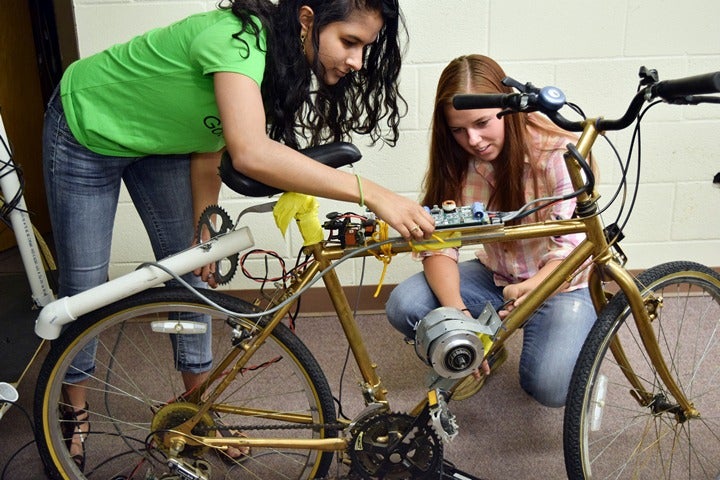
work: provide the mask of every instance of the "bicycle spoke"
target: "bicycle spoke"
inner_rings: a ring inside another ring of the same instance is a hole
[[[60,427],[61,395],[67,371],[73,371],[72,360],[85,345],[96,344],[95,369],[83,383],[89,406],[91,428],[86,446],[87,463],[86,472],[100,478],[133,475],[152,478],[179,474],[168,464],[168,457],[190,471],[196,469],[208,478],[299,479],[326,473],[333,455],[310,449],[253,448],[250,456],[239,462],[230,458],[227,453],[203,443],[202,436],[214,435],[217,429],[229,437],[239,424],[248,430],[242,433],[254,438],[312,439],[336,434],[334,404],[330,390],[320,368],[296,336],[281,324],[252,357],[193,428],[193,436],[178,429],[199,411],[200,406],[185,400],[183,382],[175,367],[177,363],[168,333],[154,331],[150,322],[176,317],[178,312],[211,317],[213,353],[219,359],[233,348],[231,326],[225,322],[226,314],[200,304],[185,289],[153,289],[78,321],[71,336],[63,336],[50,353],[38,385],[40,402],[35,408],[43,418],[42,435],[48,439],[41,454],[50,456],[60,472],[73,478],[83,478],[70,457]],[[213,292],[214,301],[229,309],[251,309],[239,300]],[[176,436],[187,443],[178,456],[170,452],[166,439]],[[223,374],[208,390],[227,379]],[[256,323],[240,321],[245,329]],[[200,398],[209,398],[201,392]]]

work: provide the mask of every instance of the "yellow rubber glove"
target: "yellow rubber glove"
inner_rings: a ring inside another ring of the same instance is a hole
[[[295,219],[304,241],[303,245],[305,246],[317,243],[323,240],[323,231],[318,217],[319,205],[317,199],[313,196],[292,192],[286,192],[281,195],[273,209],[273,213],[276,224],[285,237],[291,219]]]

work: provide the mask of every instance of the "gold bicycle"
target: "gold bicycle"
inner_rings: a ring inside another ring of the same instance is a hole
[[[379,235],[381,223],[372,218],[331,222],[341,233],[303,248],[298,265],[278,279],[279,286],[266,305],[255,305],[216,291],[193,292],[183,288],[152,288],[86,314],[72,323],[53,344],[39,376],[35,405],[36,432],[43,461],[53,478],[174,479],[245,478],[321,478],[327,475],[335,455],[347,464],[352,478],[476,478],[443,459],[443,444],[456,433],[448,402],[464,383],[456,379],[448,389],[432,388],[408,413],[397,413],[367,349],[334,267],[349,258],[386,257],[424,247],[452,244],[465,246],[583,232],[585,239],[536,291],[499,323],[494,312],[454,331],[463,341],[443,358],[450,378],[496,354],[541,304],[580,268],[591,268],[590,289],[599,317],[579,357],[567,401],[564,439],[567,471],[570,478],[720,478],[720,275],[703,265],[681,261],[656,266],[634,278],[624,267],[624,255],[618,246],[622,230],[602,223],[592,170],[586,162],[594,142],[604,131],[624,129],[639,119],[642,106],[653,99],[686,104],[717,102],[720,89],[720,72],[661,82],[655,72],[642,68],[640,88],[622,119],[592,118],[571,122],[558,112],[567,103],[560,89],[513,82],[518,94],[457,96],[456,108],[505,108],[504,113],[540,111],[566,130],[582,132],[576,145],[569,145],[566,160],[578,203],[575,219],[506,226],[506,213],[486,212],[472,206],[437,230],[439,238],[419,244]],[[360,390],[366,408],[353,419],[339,418],[328,381],[309,349],[282,323],[301,293],[322,277],[362,378]],[[97,338],[97,365],[87,388],[91,420],[85,474],[78,471],[62,439],[61,388],[73,357]],[[215,366],[204,387],[184,393],[172,362],[173,352],[167,336],[196,329],[198,314],[212,319]],[[360,155],[352,145],[338,144],[313,150],[316,159],[336,166],[356,161]],[[226,161],[221,171],[224,182],[240,193],[261,196],[276,193],[229,170]],[[215,259],[222,274],[230,275],[238,260],[226,254]],[[252,453],[240,463],[224,453],[230,447],[250,447]],[[545,199],[513,214],[514,218],[561,199]],[[492,346],[486,351],[474,340],[489,328]],[[222,242],[233,226],[218,227],[213,241]]]

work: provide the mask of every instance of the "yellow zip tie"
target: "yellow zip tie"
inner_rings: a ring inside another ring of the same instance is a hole
[[[431,250],[438,250],[446,248],[461,247],[461,241],[457,239],[461,234],[457,231],[448,230],[440,233],[435,233],[430,237],[438,243],[431,243],[427,242],[419,243],[408,242],[412,249],[416,252]]]
[[[373,295],[374,298],[377,298],[380,292],[387,270],[387,268],[392,259],[392,245],[388,243],[381,246],[379,255],[378,253],[372,252],[377,259],[383,262],[383,268],[377,288]],[[378,242],[382,242],[388,238],[388,233],[389,229],[387,223],[381,220],[377,222],[378,228],[372,235],[373,239]]]
[[[374,299],[378,297],[384,281],[388,266],[392,259],[392,245],[388,243],[381,246],[380,249],[380,253],[372,252],[375,257],[383,263],[383,268],[377,288],[373,295]],[[372,238],[379,243],[387,239],[388,237],[389,228],[386,222],[382,221],[377,221],[378,229],[373,233]],[[444,243],[447,241],[437,234],[433,234],[431,237],[440,243]],[[412,245],[412,241],[408,243]]]
[[[427,248],[422,248],[422,246],[417,245],[411,240],[409,240],[408,243],[413,250],[416,251],[424,250]],[[435,240],[439,243],[445,243],[446,241],[445,239],[434,233],[430,237]],[[436,245],[435,249],[445,248],[443,247],[437,247]]]

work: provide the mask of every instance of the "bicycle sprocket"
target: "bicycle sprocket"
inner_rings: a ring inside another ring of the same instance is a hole
[[[351,470],[366,480],[381,479],[436,479],[442,463],[443,447],[441,440],[429,424],[415,425],[415,417],[400,413],[383,413],[360,420],[351,430],[348,452],[351,462]]]
[[[174,435],[173,429],[182,424],[196,415],[199,409],[198,405],[186,402],[176,402],[162,406],[154,416],[151,425],[151,429],[155,437],[157,448],[167,453],[166,437]],[[182,455],[186,457],[200,457],[207,452],[208,447],[201,445],[186,444],[182,451]],[[205,430],[213,425],[212,418],[206,413],[192,431],[193,434],[200,435]]]
[[[203,241],[203,233],[207,230],[210,239],[216,237],[234,229],[233,221],[230,216],[224,209],[217,205],[209,205],[201,214],[198,223],[196,234],[196,239],[199,244]],[[223,285],[229,282],[234,276],[238,267],[239,254],[237,253],[216,261],[215,266],[215,280],[219,285]],[[208,241],[207,236],[204,241]]]

